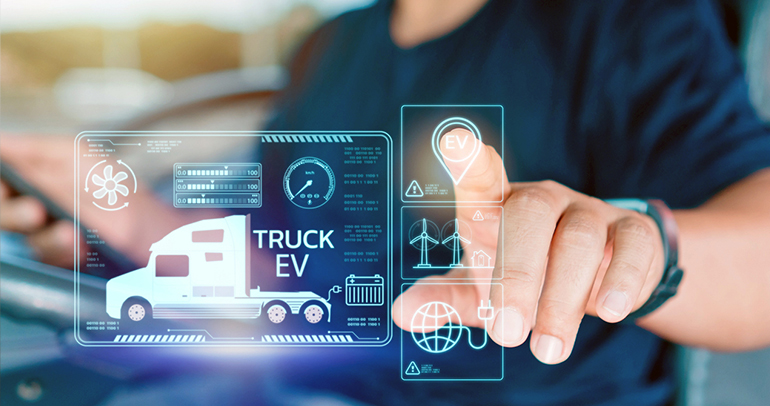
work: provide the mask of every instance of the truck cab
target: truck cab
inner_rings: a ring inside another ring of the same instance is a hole
[[[304,309],[306,319],[313,324],[320,320],[319,314],[327,313],[329,322],[331,315],[331,304],[313,292],[266,292],[251,288],[250,253],[250,216],[236,215],[223,218],[203,220],[177,228],[150,247],[151,254],[147,266],[113,278],[107,284],[107,312],[110,317],[139,321],[150,318],[189,319],[258,318],[267,304],[270,321],[276,323],[282,322],[288,313],[297,314]]]

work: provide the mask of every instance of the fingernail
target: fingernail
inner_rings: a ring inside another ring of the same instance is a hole
[[[521,339],[523,332],[523,318],[516,310],[504,308],[497,315],[493,327],[493,332],[498,342],[506,344],[511,344],[518,343]]]
[[[625,312],[626,307],[627,305],[628,299],[625,293],[615,290],[611,290],[609,294],[606,297],[603,304],[603,308],[612,314],[616,316],[622,316]]]
[[[26,226],[32,226],[37,224],[40,220],[40,213],[36,206],[31,204],[27,204],[22,206],[20,212],[18,216],[20,222]]]
[[[559,338],[549,335],[541,335],[535,349],[535,356],[542,362],[548,364],[552,364],[558,361],[561,356],[563,348],[563,343]]]

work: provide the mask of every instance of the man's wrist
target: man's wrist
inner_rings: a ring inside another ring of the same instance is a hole
[[[678,267],[678,229],[672,212],[662,200],[654,199],[647,200],[635,199],[613,199],[606,202],[616,207],[636,211],[647,215],[653,219],[659,229],[664,252],[664,267],[660,281],[644,304],[639,308],[628,315],[623,321],[633,321],[649,314],[660,307],[670,298],[675,295],[683,275],[682,269]]]

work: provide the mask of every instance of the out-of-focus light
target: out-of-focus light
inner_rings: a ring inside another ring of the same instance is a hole
[[[285,1],[263,0],[131,0],[115,1],[93,0],[3,0],[0,4],[0,31],[29,31],[62,28],[83,25],[93,25],[113,29],[132,29],[150,21],[177,23],[201,23],[224,30],[233,31],[249,31],[261,25],[268,24],[282,18],[286,12],[299,5],[306,4],[317,9],[322,15],[328,18],[347,10],[371,4],[375,0],[301,0]]]
[[[58,79],[54,88],[54,92],[58,106],[65,113],[74,118],[84,121],[104,121],[123,120],[156,108],[168,103],[173,98],[173,89],[170,84],[142,70],[118,68],[76,68],[68,71]]]

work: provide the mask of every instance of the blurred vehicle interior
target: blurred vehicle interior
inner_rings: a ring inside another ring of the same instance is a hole
[[[320,23],[344,11],[370,4],[371,0],[256,2],[233,0],[202,3],[177,0],[159,3],[139,2],[134,8],[92,0],[74,0],[68,9],[51,0],[13,1],[0,4],[0,131],[74,136],[83,130],[187,130],[252,131],[260,128],[270,116],[272,96],[287,84],[286,63],[300,42]],[[119,405],[159,399],[185,402],[185,386],[236,385],[243,382],[238,374],[244,367],[253,373],[269,373],[270,356],[246,363],[238,352],[208,351],[197,353],[146,348],[121,350],[118,360],[97,349],[81,348],[72,337],[72,271],[33,262],[17,235],[2,232],[0,256],[2,267],[0,286],[0,401],[3,405],[26,404]],[[728,405],[766,405],[770,396],[770,350],[736,354],[721,354],[694,348],[679,348],[678,366],[681,378],[678,405],[695,406]],[[720,0],[726,31],[744,62],[752,100],[761,116],[770,122],[770,0]],[[83,293],[87,308],[99,309],[99,295],[103,295],[105,280],[85,275]],[[209,157],[228,155],[244,146],[214,145],[199,149]],[[159,160],[145,166],[138,175],[152,182],[156,166],[168,164]],[[178,376],[164,380],[165,386],[146,384],[148,376]],[[268,381],[255,385],[270,393]],[[218,371],[215,379],[204,371]]]

